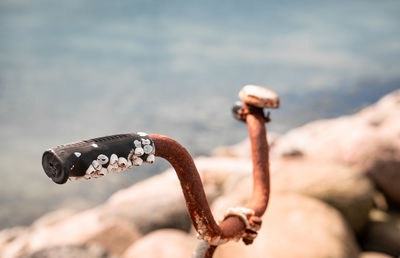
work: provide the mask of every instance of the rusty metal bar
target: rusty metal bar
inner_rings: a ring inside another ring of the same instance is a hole
[[[266,119],[262,108],[249,113],[246,118],[246,122],[248,126],[249,136],[251,144],[253,171],[253,192],[251,200],[248,207],[254,210],[256,216],[261,217],[267,208],[269,197],[270,188],[269,173],[269,148],[267,140],[267,135],[265,123]],[[244,109],[248,108],[246,103]]]
[[[194,226],[199,234],[207,238],[210,240],[221,235],[221,231],[214,219],[208,204],[201,180],[192,158],[186,149],[176,141],[168,137],[160,135],[148,135],[153,140],[156,150],[155,155],[163,158],[169,161],[174,168],[178,176],[185,199],[187,208]]]
[[[246,115],[245,120],[248,126],[249,134],[251,144],[253,171],[253,190],[252,197],[247,207],[254,210],[255,220],[263,215],[267,207],[270,193],[269,170],[269,151],[265,123],[267,119],[264,114],[263,109],[243,104],[243,111]],[[233,216],[226,219],[219,225],[222,232],[222,239],[231,239],[241,234],[245,230],[245,226],[239,217]],[[211,258],[217,247],[210,245],[205,254],[204,258]],[[246,244],[250,244],[252,241],[247,242]],[[261,220],[256,222],[261,224]]]
[[[155,155],[163,158],[169,161],[174,168],[180,181],[183,193],[185,197],[187,207],[193,224],[200,235],[205,236],[207,241],[212,243],[215,240],[229,240],[243,233],[245,229],[245,225],[239,217],[235,216],[228,217],[218,226],[215,221],[210,210],[197,169],[189,153],[179,143],[168,137],[157,135],[149,135],[154,143],[156,151]],[[253,191],[251,200],[247,208],[254,210],[254,216],[253,220],[257,220],[257,217],[261,217],[267,208],[270,190],[269,183],[269,166],[268,145],[265,126],[266,118],[262,109],[249,106],[244,103],[243,107],[246,114],[246,122],[248,126],[252,152],[253,174]],[[210,245],[206,251],[204,257],[212,257],[217,245]],[[261,221],[256,221],[256,223],[261,223]]]
[[[148,135],[144,133],[132,133],[98,138],[60,146],[50,149],[44,153],[42,160],[43,167],[47,175],[57,183],[65,183],[69,177],[88,178],[102,176],[107,173],[120,171],[133,166],[138,166],[144,162],[150,163],[154,162],[154,155],[161,157],[169,161],[177,173],[185,199],[187,208],[194,227],[203,241],[199,249],[198,255],[211,258],[218,245],[233,239],[242,238],[245,244],[251,244],[256,236],[256,232],[261,226],[261,217],[267,208],[270,191],[269,183],[269,151],[265,123],[269,121],[269,117],[265,117],[263,108],[279,108],[279,99],[275,93],[267,89],[258,86],[248,85],[243,88],[239,94],[244,104],[234,106],[235,117],[247,123],[251,145],[253,170],[253,188],[252,197],[247,208],[231,209],[220,225],[217,224],[210,210],[199,174],[191,156],[185,148],[176,141],[168,137],[160,135]]]

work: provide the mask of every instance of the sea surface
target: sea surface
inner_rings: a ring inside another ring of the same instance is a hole
[[[246,84],[264,85],[277,92],[281,99],[281,109],[271,111],[272,120],[267,129],[281,133],[312,120],[330,118],[353,113],[374,102],[384,95],[400,87],[400,1],[169,1],[45,0],[0,0],[0,228],[28,224],[44,213],[58,208],[83,209],[104,201],[114,192],[170,167],[166,162],[157,159],[155,165],[147,165],[95,180],[69,182],[64,185],[55,185],[44,173],[41,167],[41,155],[47,148],[74,141],[125,132],[138,131],[168,135],[182,143],[193,156],[208,155],[215,146],[234,144],[248,136],[246,127],[232,118],[230,108],[237,99],[237,93]]]

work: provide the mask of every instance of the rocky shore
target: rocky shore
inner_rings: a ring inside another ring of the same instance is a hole
[[[384,97],[379,101],[355,114],[334,119],[316,121],[290,131],[284,135],[269,133],[269,141],[271,148],[271,198],[267,211],[263,218],[263,225],[253,245],[246,246],[241,242],[230,242],[218,247],[215,258],[255,257],[346,258],[379,258],[400,256],[400,89]],[[28,227],[16,227],[0,231],[0,257],[8,258],[71,257],[190,257],[198,242],[189,218],[176,174],[170,170],[115,193],[104,204],[82,212],[59,210],[41,217]],[[252,184],[249,140],[245,140],[237,145],[216,148],[210,157],[198,157],[195,161],[202,178],[210,205],[216,218],[221,218],[226,208],[245,205],[250,197]]]

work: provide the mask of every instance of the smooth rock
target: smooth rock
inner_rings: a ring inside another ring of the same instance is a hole
[[[229,146],[222,146],[215,148],[212,152],[212,156],[215,157],[231,157],[244,158],[251,159],[251,149],[250,142],[249,138],[246,138],[246,139],[236,144]],[[270,148],[273,148],[275,143],[280,136],[281,135],[275,132],[269,132],[267,133],[267,137],[268,143]]]
[[[140,235],[134,226],[130,223],[126,222],[122,220],[106,221],[104,226],[103,224],[97,234],[94,234],[86,240],[89,243],[96,243],[104,247],[109,253],[121,255],[130,245],[140,238]]]
[[[335,119],[323,120],[312,122],[303,126],[292,130],[278,139],[270,154],[273,159],[293,157],[294,153],[300,153],[305,156],[351,165],[358,166],[371,176],[374,181],[391,200],[400,205],[400,160],[400,121],[399,117],[400,103],[400,90],[385,96],[375,104],[364,109],[353,115],[340,117]],[[300,155],[294,155],[296,158]]]
[[[242,207],[246,206],[249,202],[251,197],[252,191],[252,177],[247,176],[243,178],[239,181],[235,182],[235,184],[232,183],[225,193],[225,194],[215,199],[211,204],[212,212],[214,216],[217,221],[221,220],[228,208],[237,207]]]
[[[46,214],[42,216],[35,221],[32,226],[36,228],[45,227],[51,226],[60,222],[67,219],[77,212],[67,209],[58,209],[60,210],[53,211]]]
[[[258,236],[252,245],[246,246],[241,242],[230,242],[217,248],[215,258],[224,258],[249,257],[260,258],[269,257],[280,258],[286,257],[307,258],[312,257],[317,258],[321,257],[342,258],[353,258],[358,256],[359,250],[354,238],[355,237],[338,211],[318,200],[296,194],[285,194],[273,193],[270,204],[266,213],[263,217],[263,224]]]
[[[382,253],[374,252],[364,252],[360,254],[359,258],[392,258],[392,256]]]
[[[369,212],[373,206],[375,189],[369,178],[356,167],[352,167],[336,164],[330,161],[323,161],[307,158],[274,161],[271,165],[271,192],[294,192],[316,198],[327,203],[338,209],[356,232],[360,232],[367,222]],[[250,173],[246,173],[241,176],[230,176],[226,181],[223,192],[227,195],[217,199],[213,203],[213,207],[218,207],[220,202],[232,205],[244,205],[249,202],[252,193],[253,179]],[[225,211],[218,209],[219,217]]]
[[[76,246],[72,245],[68,246],[59,246],[46,248],[42,250],[21,256],[20,258],[56,258],[54,257],[61,258],[113,258],[107,252],[106,250],[99,245],[95,245],[91,244],[92,245],[84,245]]]
[[[296,150],[310,156],[321,157],[331,159],[349,164],[359,164],[360,161],[366,161],[370,158],[373,158],[372,154],[376,153],[376,146],[384,147],[388,143],[400,148],[400,124],[398,119],[400,106],[400,89],[384,97],[375,104],[368,107],[353,115],[339,117],[339,118],[315,121],[294,129],[289,132],[278,139],[273,150],[273,155],[281,157]]]
[[[213,193],[213,195],[209,194],[207,196],[210,203],[215,199],[215,197],[224,193],[237,184],[243,178],[251,175],[252,171],[252,165],[251,160],[244,158],[218,157],[200,157],[195,159],[195,163],[199,172],[202,182],[207,192]]]
[[[291,192],[295,192],[319,199],[333,206],[339,210],[356,232],[360,232],[368,220],[368,215],[373,206],[374,193],[375,189],[369,178],[358,168],[341,165],[335,162],[308,158],[309,159],[298,159],[282,160],[276,164],[272,174],[271,183],[272,191]]]
[[[376,154],[375,159],[368,162],[365,169],[367,173],[389,200],[390,201],[396,203],[400,208],[400,150],[395,148],[390,148],[388,143],[386,149],[383,148]]]
[[[134,258],[138,257],[155,258],[168,258],[172,257],[177,258],[186,258],[190,257],[195,249],[197,241],[196,241],[195,237],[184,232],[178,230],[170,229],[161,229],[153,232],[145,236],[130,247],[124,254],[121,258]]]
[[[392,256],[396,257],[400,256],[400,213],[392,211],[388,212],[381,211],[377,210],[373,210],[370,214],[371,221],[367,227],[365,231],[361,240],[363,250],[377,252],[385,253]]]
[[[112,195],[106,204],[106,208],[103,215],[110,218],[123,219],[132,222],[143,235],[155,230],[163,228],[174,228],[186,231],[190,230],[191,222],[186,207],[180,184],[175,172],[171,169],[161,174],[153,177],[149,179],[138,183],[128,188],[119,191]]]
[[[2,230],[0,233],[0,257],[5,258],[12,258],[17,257],[23,254],[25,249],[26,249],[30,234],[30,229],[26,227],[15,227],[8,229]]]
[[[31,252],[40,250],[46,247],[72,245],[78,245],[86,243],[87,239],[91,237],[99,231],[103,221],[100,216],[101,208],[95,208],[78,213],[60,222],[44,227],[38,227],[33,230],[32,231],[27,245],[29,246],[28,250]]]
[[[121,253],[139,237],[141,236],[131,223],[122,220],[118,220],[102,216],[102,211],[103,207],[99,206],[97,208],[81,212],[57,222],[45,223],[42,221],[52,221],[49,217],[41,219],[42,223],[36,223],[31,227],[22,231],[22,233],[16,234],[14,238],[9,238],[8,243],[4,245],[0,254],[1,257],[16,257],[17,255],[30,254],[37,252],[41,250],[58,246],[73,246],[82,245],[95,242],[100,244],[109,249],[107,251],[111,253]]]

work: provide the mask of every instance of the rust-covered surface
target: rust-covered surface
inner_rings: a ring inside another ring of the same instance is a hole
[[[265,123],[270,121],[269,114],[265,117],[263,108],[279,108],[279,99],[275,93],[262,87],[252,85],[245,86],[240,93],[240,97],[245,103],[236,104],[233,109],[234,116],[240,120],[247,123],[251,145],[253,172],[253,188],[252,197],[247,207],[237,207],[228,210],[223,221],[217,224],[210,210],[199,174],[191,156],[183,146],[169,137],[155,134],[135,133],[98,138],[67,145],[63,145],[49,150],[43,155],[43,167],[46,173],[57,183],[65,183],[69,177],[80,177],[106,174],[111,171],[116,172],[130,167],[139,165],[143,162],[153,163],[154,155],[168,160],[175,170],[179,179],[191,220],[202,242],[196,252],[195,257],[212,257],[217,246],[231,240],[242,239],[245,244],[251,244],[257,235],[262,223],[261,218],[267,207],[270,193],[269,170],[269,153]],[[71,163],[72,159],[80,162]],[[98,174],[97,170],[104,173]],[[117,159],[115,153],[119,154]]]
[[[254,228],[261,227],[261,218],[267,207],[270,193],[269,156],[269,149],[267,139],[266,128],[265,123],[269,121],[269,117],[265,117],[263,109],[245,104],[242,106],[241,115],[248,125],[249,135],[251,144],[253,171],[253,188],[252,197],[247,207],[254,211],[254,215],[248,218]],[[249,229],[246,229],[245,224],[238,216],[231,216],[222,221],[219,226],[222,232],[222,239],[234,239],[241,235],[245,244],[251,244],[256,236],[256,232],[249,232]],[[206,252],[204,257],[211,257],[216,248],[215,246],[210,246]]]
[[[246,214],[248,222],[243,220],[243,216],[237,215],[226,216],[224,220],[218,225],[216,223],[209,208],[198,172],[191,157],[185,149],[177,142],[167,137],[158,135],[150,135],[155,145],[156,155],[157,156],[167,159],[175,169],[179,178],[185,198],[187,207],[193,224],[199,234],[200,239],[207,241],[210,244],[204,253],[204,257],[212,257],[217,246],[233,239],[242,238],[245,244],[251,244],[256,236],[259,229],[262,223],[261,218],[267,207],[270,193],[269,168],[269,151],[265,123],[269,121],[269,117],[266,117],[262,108],[249,105],[244,103],[240,110],[240,118],[246,122],[248,127],[251,144],[253,171],[253,190],[251,200],[247,208],[254,212]]]
[[[214,238],[221,235],[221,231],[213,217],[207,201],[206,197],[200,177],[192,158],[185,148],[176,141],[168,137],[159,135],[150,135],[150,137],[154,143],[156,151],[155,155],[163,158],[170,162],[170,164],[174,167],[179,179],[185,199],[187,208],[192,222],[200,236],[200,237],[209,242],[215,240]]]

